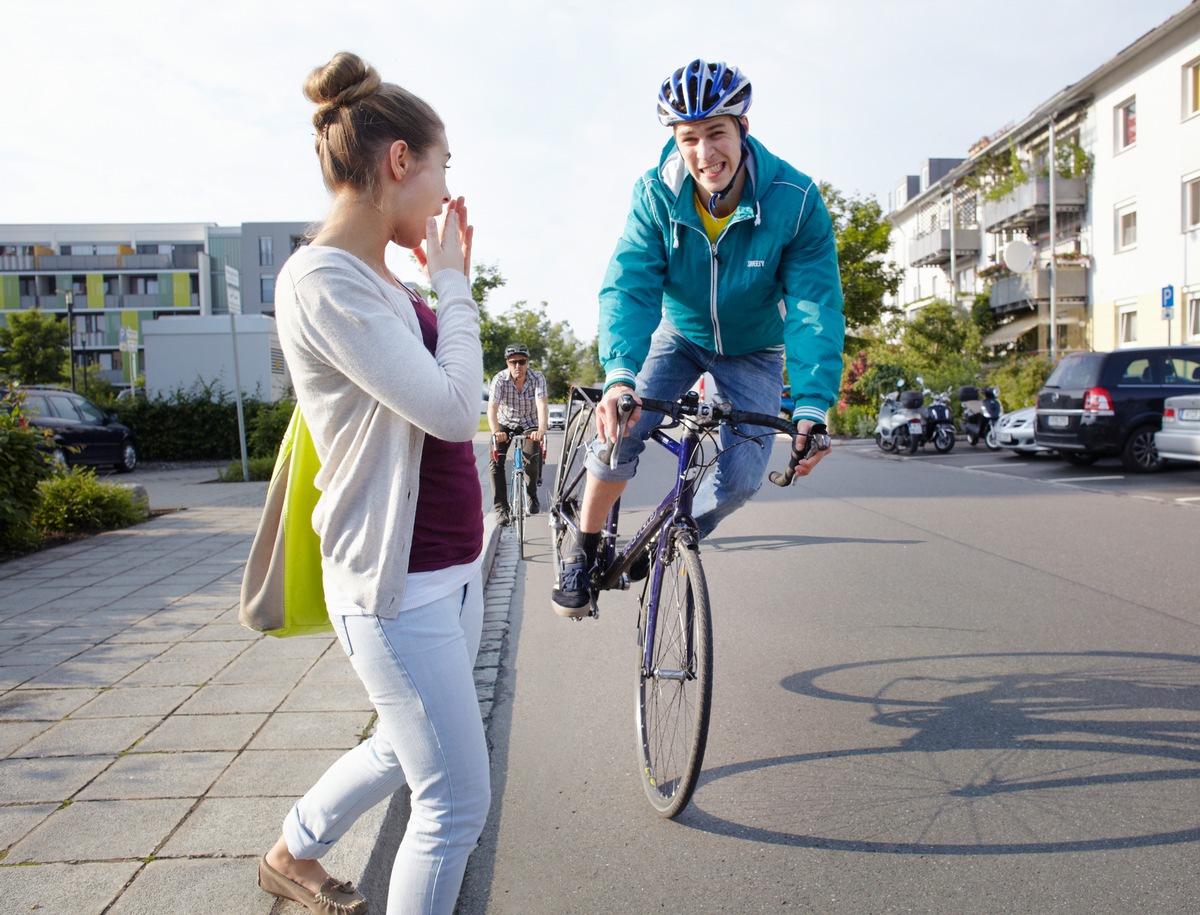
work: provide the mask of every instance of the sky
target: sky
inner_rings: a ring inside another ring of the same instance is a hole
[[[445,123],[453,157],[449,190],[466,198],[475,232],[474,263],[494,265],[507,282],[487,300],[495,314],[520,301],[547,304],[547,315],[589,341],[597,329],[596,297],[639,175],[655,164],[669,135],[654,115],[658,86],[672,71],[697,57],[738,65],[755,86],[749,130],[772,151],[820,182],[885,203],[888,190],[930,158],[964,156],[972,142],[1022,118],[1188,4],[1183,0],[836,0],[697,0],[669,3],[658,0],[442,0],[315,3],[310,0],[209,0],[205,3],[51,0],[6,4],[0,36],[0,77],[6,87],[0,136],[0,223],[75,223],[320,221],[329,207],[313,148],[312,107],[300,90],[307,72],[349,49],[434,106]],[[396,250],[389,260],[402,279],[419,278],[410,254]]]

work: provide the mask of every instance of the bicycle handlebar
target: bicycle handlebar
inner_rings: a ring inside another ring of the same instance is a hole
[[[640,406],[678,420],[684,417],[695,417],[704,427],[726,422],[736,424],[766,426],[794,437],[801,435],[793,422],[776,415],[737,410],[724,403],[689,400],[671,401],[643,397]],[[798,450],[793,446],[787,469],[783,472],[773,471],[769,477],[770,481],[782,487],[790,485],[794,477],[797,464],[815,451],[829,450],[830,441],[826,424],[816,423],[808,431],[803,449]],[[618,402],[618,429],[616,440],[608,442],[607,459],[611,469],[616,467],[628,419],[638,404],[630,394],[622,394]]]

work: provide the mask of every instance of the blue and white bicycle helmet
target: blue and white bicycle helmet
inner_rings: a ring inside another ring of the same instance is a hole
[[[677,70],[661,86],[658,101],[658,117],[663,126],[727,115],[741,118],[748,110],[752,101],[751,82],[735,67],[730,67],[722,62],[708,63],[700,58]]]

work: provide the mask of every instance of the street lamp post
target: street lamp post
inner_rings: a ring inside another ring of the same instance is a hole
[[[76,385],[75,378],[75,358],[74,333],[75,327],[74,320],[73,303],[74,295],[73,290],[67,289],[64,293],[64,297],[68,315],[68,323],[69,337],[68,337],[70,361],[70,379],[71,389],[74,394]]]

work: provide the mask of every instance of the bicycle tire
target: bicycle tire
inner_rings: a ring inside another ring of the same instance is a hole
[[[520,559],[525,559],[525,537],[526,496],[524,484],[523,472],[513,471],[510,480],[510,496],[509,500],[512,524],[518,541]]]
[[[660,586],[656,626],[649,670],[645,669],[645,647],[640,647],[637,698],[637,728],[643,788],[657,814],[672,819],[687,806],[697,785],[703,762],[711,713],[713,656],[711,610],[705,577],[694,540],[674,534],[665,562],[655,561],[650,573],[651,584],[644,590],[639,625],[639,646],[646,645],[649,597],[658,570]],[[692,644],[690,660],[688,656],[689,637]]]
[[[594,411],[591,407],[583,407],[575,412],[568,424],[564,435],[552,493],[553,509],[564,516],[577,521],[579,507],[582,503],[583,481],[564,499],[564,489],[583,466],[588,445],[596,437],[595,426],[593,421]],[[561,565],[563,540],[568,530],[566,525],[555,525],[552,511],[551,522],[554,528],[552,537],[553,567],[557,571]]]

